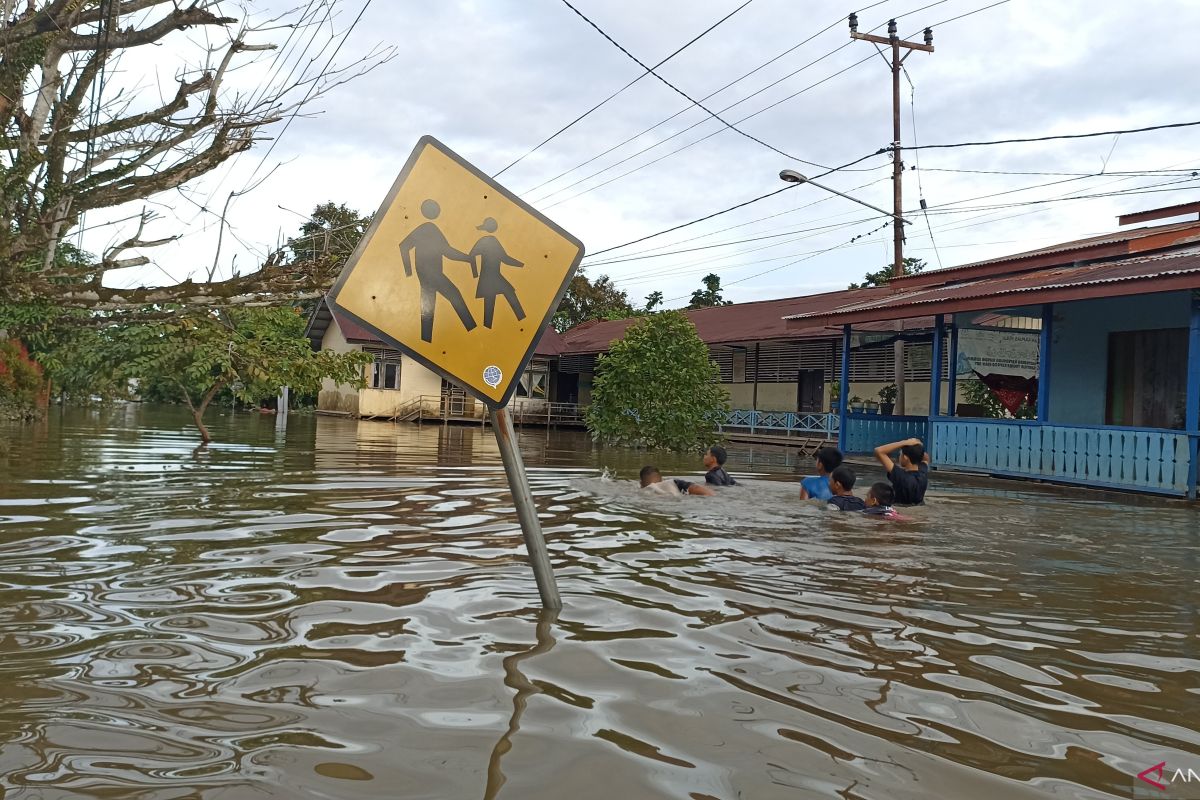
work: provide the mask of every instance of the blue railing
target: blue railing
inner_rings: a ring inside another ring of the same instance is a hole
[[[1004,421],[984,419],[936,418],[932,422],[932,458],[935,464],[980,470],[992,473],[1036,478],[1095,486],[1184,495],[1188,491],[1189,442],[1186,433],[1174,430],[1043,424],[1033,421]]]
[[[848,415],[844,448],[846,453],[860,453],[869,452],[879,445],[914,437],[926,441],[929,420],[925,417],[911,416],[898,416],[854,413]]]
[[[723,427],[745,428],[754,433],[768,433],[788,435],[803,435],[822,434],[835,439],[840,420],[836,414],[823,412],[815,413],[775,412],[737,409],[730,412]]]

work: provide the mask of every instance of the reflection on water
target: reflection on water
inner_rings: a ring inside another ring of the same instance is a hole
[[[826,514],[795,502],[794,463],[761,451],[739,465],[749,484],[714,499],[648,497],[603,472],[631,479],[646,455],[594,449],[579,433],[528,430],[520,435],[566,606],[558,616],[541,615],[491,431],[292,416],[283,430],[272,419],[242,413],[213,420],[219,443],[199,452],[179,411],[129,407],[53,416],[46,424],[4,429],[0,457],[0,796],[16,798],[793,798],[1130,797],[1138,772],[1161,761],[1200,770],[1200,582],[1200,535],[1195,512],[1180,506],[1136,506],[1057,500],[1044,494],[939,492],[904,525]],[[659,466],[675,475],[696,474],[695,459],[666,457]]]

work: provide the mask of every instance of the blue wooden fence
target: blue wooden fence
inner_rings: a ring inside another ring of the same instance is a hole
[[[872,451],[878,445],[914,437],[926,441],[928,422],[927,417],[909,416],[893,416],[873,414],[848,414],[845,448],[846,453],[863,453]]]
[[[1035,421],[972,420],[956,418],[936,418],[932,423],[934,464],[979,470],[991,473],[1036,478],[1088,485],[1183,495],[1188,490],[1189,442],[1186,433],[1173,430],[1041,424]]]
[[[840,420],[836,414],[828,413],[800,413],[739,410],[730,411],[724,427],[746,428],[753,432],[772,433],[788,435],[800,435],[823,434],[835,439]]]

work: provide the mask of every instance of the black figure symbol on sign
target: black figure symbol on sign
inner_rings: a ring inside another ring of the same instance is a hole
[[[491,329],[493,321],[496,299],[500,294],[506,298],[518,321],[525,319],[525,313],[518,299],[514,288],[502,274],[501,270],[502,264],[520,268],[524,266],[522,262],[508,255],[497,238],[493,234],[499,229],[495,219],[488,217],[476,229],[490,234],[479,238],[470,252],[472,270],[474,277],[478,278],[476,297],[484,299],[484,327]]]
[[[434,315],[438,294],[442,295],[453,307],[467,331],[474,330],[476,324],[458,288],[445,274],[443,260],[448,259],[472,264],[474,271],[474,259],[452,247],[448,242],[438,226],[432,221],[440,215],[440,206],[433,199],[426,199],[421,206],[422,214],[430,221],[423,223],[406,236],[399,245],[406,277],[412,277],[414,260],[421,291],[421,337],[426,342],[432,342]]]

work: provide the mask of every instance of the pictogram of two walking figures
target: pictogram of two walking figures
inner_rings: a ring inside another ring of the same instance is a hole
[[[474,277],[477,281],[476,297],[484,300],[483,327],[492,328],[497,297],[504,296],[519,322],[526,317],[514,288],[502,274],[501,265],[520,268],[524,263],[508,255],[495,235],[498,229],[496,220],[488,216],[476,229],[485,233],[478,239],[468,254],[451,246],[435,221],[441,213],[439,203],[427,198],[421,205],[422,215],[428,220],[409,233],[399,244],[405,275],[411,278],[414,266],[420,286],[421,310],[421,336],[424,342],[431,342],[438,294],[451,304],[467,332],[478,326],[459,289],[444,272],[444,259],[469,263]]]

